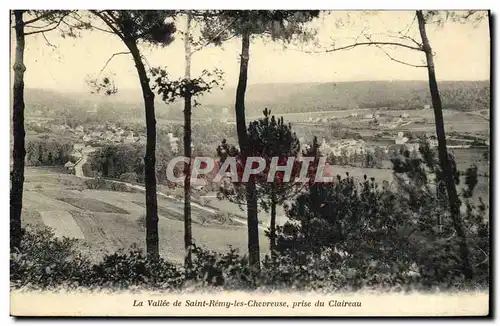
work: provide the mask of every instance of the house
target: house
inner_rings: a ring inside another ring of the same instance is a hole
[[[83,149],[86,146],[82,143],[76,143],[73,145],[73,149],[76,151],[79,151]]]
[[[97,148],[90,146],[86,146],[83,150],[82,148],[82,153],[85,154],[89,154],[97,150]]]
[[[82,127],[81,125],[79,126],[75,129],[75,132],[79,133],[83,133],[84,131],[83,125]]]
[[[364,115],[364,119],[373,119],[373,114],[369,113],[371,114],[368,114]]]
[[[395,139],[395,144],[399,145],[407,143],[408,139],[407,137],[404,137],[404,133],[403,132],[399,132],[396,138]]]
[[[79,151],[75,151],[70,154],[70,156],[71,158],[77,161],[83,157],[83,154]]]
[[[70,161],[69,161],[65,163],[64,167],[68,172],[73,173],[75,169],[75,164]]]
[[[424,105],[424,109],[429,109],[432,107],[429,105]]]
[[[84,142],[89,142],[93,139],[88,135],[84,135],[82,139]]]

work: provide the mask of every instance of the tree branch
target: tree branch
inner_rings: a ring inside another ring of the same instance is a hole
[[[91,10],[91,12],[102,20],[113,32],[115,34],[121,39],[125,42],[126,41],[124,36],[113,24],[113,20],[106,16],[104,12],[100,12],[96,10]]]
[[[56,24],[56,25],[50,28],[45,29],[43,30],[39,30],[31,32],[26,32],[25,35],[30,35],[40,33],[44,33],[55,29],[59,27],[61,23],[67,15],[63,15]]]
[[[48,45],[55,48],[57,47],[55,46],[49,42],[49,41],[46,36],[44,32],[42,32],[42,35],[45,40],[47,44]]]
[[[428,66],[426,65],[418,65],[409,63],[396,59],[393,57],[382,48],[381,46],[377,45],[377,49],[378,47],[389,59],[398,63],[413,67],[421,68],[425,68]]]
[[[409,49],[418,51],[422,51],[424,50],[420,47],[411,46],[406,44],[395,42],[372,41],[367,41],[369,42],[356,42],[352,44],[336,48],[334,47],[321,51],[305,51],[303,52],[310,53],[327,53],[345,50],[349,50],[359,46],[395,46]]]
[[[224,32],[230,28],[238,19],[239,18],[235,18],[232,22],[230,22],[227,26],[223,28],[213,37],[203,45],[200,46],[191,51],[191,55],[199,51],[210,44],[212,42]]]
[[[99,77],[101,73],[102,73],[109,63],[115,56],[120,55],[126,54],[130,54],[130,52],[119,52],[115,53],[107,60],[105,64],[100,71],[98,75]]]
[[[71,17],[80,23],[84,25],[87,25],[94,29],[107,33],[111,34],[115,34],[114,32],[107,30],[103,28],[98,27],[94,25],[89,22],[86,22],[81,19],[78,14],[74,13],[76,14],[76,17]],[[64,21],[62,22],[71,27],[76,27],[74,26],[69,24]]]
[[[32,23],[36,22],[49,16],[53,13],[50,11],[51,12],[46,12],[46,13],[40,16],[34,18],[30,20],[28,20],[24,22],[24,26],[28,25]]]

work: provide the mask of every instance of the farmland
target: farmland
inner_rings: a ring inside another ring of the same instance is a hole
[[[80,240],[82,250],[89,250],[93,259],[97,260],[105,254],[121,249],[127,249],[135,244],[140,248],[145,248],[145,231],[138,221],[145,212],[143,193],[134,193],[84,189],[84,181],[72,175],[62,174],[45,169],[27,168],[26,173],[23,214],[23,224],[38,228],[45,225],[53,228],[57,236],[73,237]],[[213,250],[225,251],[229,245],[246,253],[246,225],[235,223],[216,224],[199,222],[208,213],[193,206],[193,234],[195,242],[204,245]],[[184,260],[183,234],[184,230],[183,221],[179,216],[182,212],[182,203],[159,197],[159,231],[161,255],[165,258],[180,262]],[[264,254],[268,252],[268,241],[261,229],[260,244]]]

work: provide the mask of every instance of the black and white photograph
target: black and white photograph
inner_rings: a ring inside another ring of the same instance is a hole
[[[400,316],[490,316],[491,254],[491,100],[491,45],[493,13],[487,10],[236,10],[208,9],[91,10],[10,10],[9,119],[10,148],[10,316],[324,316]]]

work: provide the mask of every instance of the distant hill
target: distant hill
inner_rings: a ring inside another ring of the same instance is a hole
[[[421,108],[425,105],[431,105],[431,100],[427,81],[358,81],[356,82],[320,83],[294,83],[249,85],[246,95],[246,104],[250,113],[258,113],[265,107],[269,107],[276,113],[284,113],[331,110],[354,108],[366,108],[385,107],[403,109]],[[490,88],[489,81],[447,81],[439,83],[443,107],[460,110],[470,110],[489,109],[490,95]],[[211,94],[202,100],[203,104],[209,106],[234,106],[235,90],[231,88]]]
[[[249,85],[246,94],[247,114],[252,115],[258,114],[266,107],[272,109],[274,113],[284,113],[333,110],[356,108],[365,108],[386,107],[394,109],[409,109],[420,108],[431,103],[427,81],[357,81],[355,82],[306,83],[277,83]],[[108,97],[83,93],[64,93],[53,90],[35,89],[26,88],[25,95],[28,116],[35,109],[50,110],[71,109],[86,110],[96,108],[104,112],[108,110],[113,111],[118,110],[126,116],[128,112],[134,116],[142,117],[143,113],[142,95],[138,90],[120,90],[116,95]],[[445,108],[467,111],[476,110],[489,110],[490,104],[490,88],[489,81],[445,81],[439,83],[442,100]],[[195,108],[195,116],[199,118],[203,116],[213,117],[221,113],[222,107],[233,108],[235,99],[235,88],[231,87],[223,90],[216,90],[200,98],[201,106]],[[159,117],[170,118],[182,118],[182,101],[168,105],[162,102],[157,95],[157,112]]]

